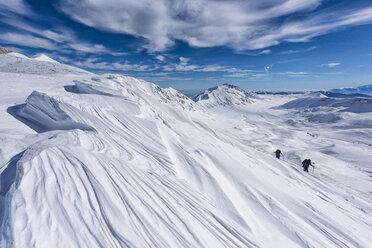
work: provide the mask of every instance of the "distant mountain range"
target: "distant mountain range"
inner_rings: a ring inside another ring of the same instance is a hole
[[[332,90],[324,91],[310,91],[305,92],[295,91],[281,91],[277,92],[269,91],[259,91],[255,92],[256,94],[261,95],[266,95],[264,94],[273,95],[286,95],[299,94],[318,93],[322,94],[328,97],[339,98],[351,98],[358,97],[371,98],[372,96],[372,85],[364,85],[366,86],[362,86],[355,88],[331,89]]]
[[[350,87],[338,89],[333,89],[329,91],[331,91],[336,93],[349,94],[361,94],[368,95],[372,96],[372,85],[362,85],[364,86],[354,87]]]

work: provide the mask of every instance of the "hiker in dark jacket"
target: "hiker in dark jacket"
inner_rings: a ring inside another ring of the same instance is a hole
[[[283,155],[284,156],[278,148],[275,152],[276,156],[276,158],[280,159],[280,155]]]
[[[304,170],[304,171],[308,173],[309,172],[308,167],[309,169],[309,166],[315,167],[311,161],[311,159],[305,159],[302,163]]]

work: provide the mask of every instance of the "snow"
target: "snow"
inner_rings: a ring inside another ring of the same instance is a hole
[[[16,53],[12,52],[7,54],[1,54],[0,59],[0,72],[12,73],[43,74],[69,74],[88,73],[83,70],[78,68],[49,61],[45,61],[36,59],[31,59],[21,54]]]
[[[372,96],[372,85],[362,85],[364,86],[354,87],[349,87],[338,89],[332,89],[331,91],[333,92],[346,94],[350,94],[359,93],[368,95]]]
[[[193,97],[193,100],[206,107],[211,108],[219,106],[225,106],[244,105],[252,103],[253,99],[259,98],[252,92],[247,92],[236,86],[228,84],[224,84],[219,86],[211,88],[200,94]]]
[[[369,247],[372,242],[371,156],[372,152],[371,111],[356,111],[369,105],[368,101],[330,99],[321,95],[256,95],[226,84],[209,90],[194,101],[172,88],[163,89],[154,84],[121,75],[97,75],[64,65],[30,59],[13,60],[0,54],[0,186],[0,247]],[[302,171],[301,160],[311,158],[316,164],[315,170],[308,174]],[[322,122],[309,120],[310,115],[319,115],[318,120],[331,116],[341,116],[341,119]],[[280,161],[273,156],[278,147],[285,155]]]
[[[28,57],[20,53],[14,52],[10,52],[12,53],[8,53],[7,55],[16,57],[20,58],[29,59]]]
[[[327,109],[331,111],[335,109],[339,109],[339,111],[347,112],[360,113],[372,112],[372,98],[362,98],[358,97],[343,99],[321,96],[314,96],[312,97],[301,97],[299,98],[284,104],[280,107],[289,109],[292,108],[304,108],[313,112],[318,111],[322,109]]]
[[[55,60],[51,58],[44,54],[39,54],[32,57],[33,60],[48,62],[55,63],[60,63]]]

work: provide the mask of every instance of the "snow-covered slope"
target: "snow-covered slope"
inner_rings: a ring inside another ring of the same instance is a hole
[[[145,81],[119,75],[96,75],[84,72],[64,75],[49,72],[49,67],[38,66],[39,74],[25,74],[24,68],[17,68],[18,73],[0,72],[0,86],[5,90],[0,92],[0,161],[0,247],[368,247],[372,240],[372,207],[369,189],[370,177],[338,160],[338,170],[333,179],[330,175],[335,158],[322,153],[322,158],[315,150],[310,153],[325,162],[312,174],[306,174],[295,164],[301,161],[293,150],[285,160],[274,159],[272,152],[279,136],[273,136],[271,141],[264,140],[279,129],[287,137],[294,137],[296,141],[291,142],[283,138],[287,147],[306,147],[301,143],[299,127],[294,130],[285,130],[276,113],[286,111],[271,108],[274,103],[288,101],[289,98],[257,99],[244,109],[230,108],[212,108],[208,114],[199,105],[174,89],[164,89]],[[52,63],[28,59],[17,65],[35,69],[35,63]],[[306,151],[297,150],[298,154],[304,155]],[[255,140],[263,141],[259,147]],[[367,154],[363,149],[359,155]]]
[[[71,74],[84,73],[88,73],[81,69],[67,65],[61,64],[51,59],[47,59],[46,60],[47,56],[43,56],[34,58],[29,58],[24,55],[17,53],[13,53],[2,54],[0,57],[0,72],[22,73],[35,74],[53,74],[57,73],[62,74],[73,73]]]
[[[236,86],[228,84],[224,84],[219,86],[211,88],[202,93],[197,95],[193,97],[193,100],[204,106],[209,107],[224,106],[228,106],[245,105],[250,103],[258,97],[252,92],[247,92],[240,88]]]

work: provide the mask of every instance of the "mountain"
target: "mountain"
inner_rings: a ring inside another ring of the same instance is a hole
[[[286,119],[294,115],[289,109],[274,107],[292,100],[294,96],[274,96],[259,98],[234,86],[224,85],[208,91],[195,102],[181,93],[171,88],[164,89],[146,81],[117,74],[98,75],[65,65],[4,54],[0,58],[0,217],[0,247],[251,247],[368,247],[372,242],[372,204],[370,189],[370,150],[367,143],[372,133],[366,126],[346,132],[344,127],[322,131],[315,125],[288,124]],[[309,156],[318,166],[308,174],[302,171],[301,161]],[[352,116],[353,120],[364,121],[372,119],[367,113]],[[280,146],[286,159],[276,159],[273,152]],[[239,106],[239,108],[205,108],[209,99],[212,106]]]
[[[371,98],[372,96],[370,95],[358,93],[345,93],[330,91],[309,91],[312,93],[320,93],[325,96],[337,98],[349,98],[358,97]],[[280,91],[276,92],[270,91],[256,91],[255,93],[259,95],[297,95],[309,93],[310,92],[302,92]]]
[[[355,87],[351,87],[338,89],[334,89],[330,90],[330,91],[338,93],[349,94],[353,94],[357,93],[360,94],[364,94],[372,96],[372,85],[365,85],[363,86]]]
[[[6,72],[34,74],[53,74],[57,73],[61,74],[70,73],[74,74],[79,73],[88,73],[81,69],[72,66],[61,64],[45,55],[39,55],[33,58],[29,58],[22,54],[11,52],[12,53],[0,54],[0,72]]]
[[[256,91],[255,93],[259,95],[288,95],[299,94],[303,94],[306,92],[292,91],[276,91],[278,92],[274,91]]]
[[[60,63],[58,62],[44,54],[38,54],[32,57],[31,58],[35,60],[40,61],[55,63]]]
[[[224,84],[222,85],[207,89],[207,90],[191,98],[195,101],[199,103],[204,106],[209,107],[223,106],[244,105],[252,103],[257,97],[253,92],[247,92],[240,88],[236,86],[228,84]]]
[[[324,95],[329,97],[340,98],[352,98],[356,97],[365,98],[371,98],[372,96],[372,95],[370,95],[359,93],[345,93],[330,91],[317,91],[320,93]]]
[[[302,97],[281,105],[282,108],[290,108],[295,109],[302,108],[311,109],[313,112],[321,110],[325,108],[336,109],[340,112],[346,112],[361,113],[372,112],[372,99],[368,98],[362,98],[358,97],[343,99],[336,98],[323,96],[318,97],[314,96],[315,97]]]
[[[311,93],[288,102],[278,107],[280,108],[293,110],[296,114],[291,118],[298,120],[304,119],[308,122],[312,123],[333,124],[340,124],[341,126],[347,119],[347,124],[343,124],[352,128],[365,128],[372,127],[372,125],[368,124],[360,118],[352,119],[349,118],[350,113],[359,114],[364,113],[362,114],[372,113],[372,99],[370,98],[351,97],[347,98],[339,98],[340,93],[336,93],[337,97],[328,97],[322,93],[318,92],[316,93]]]

